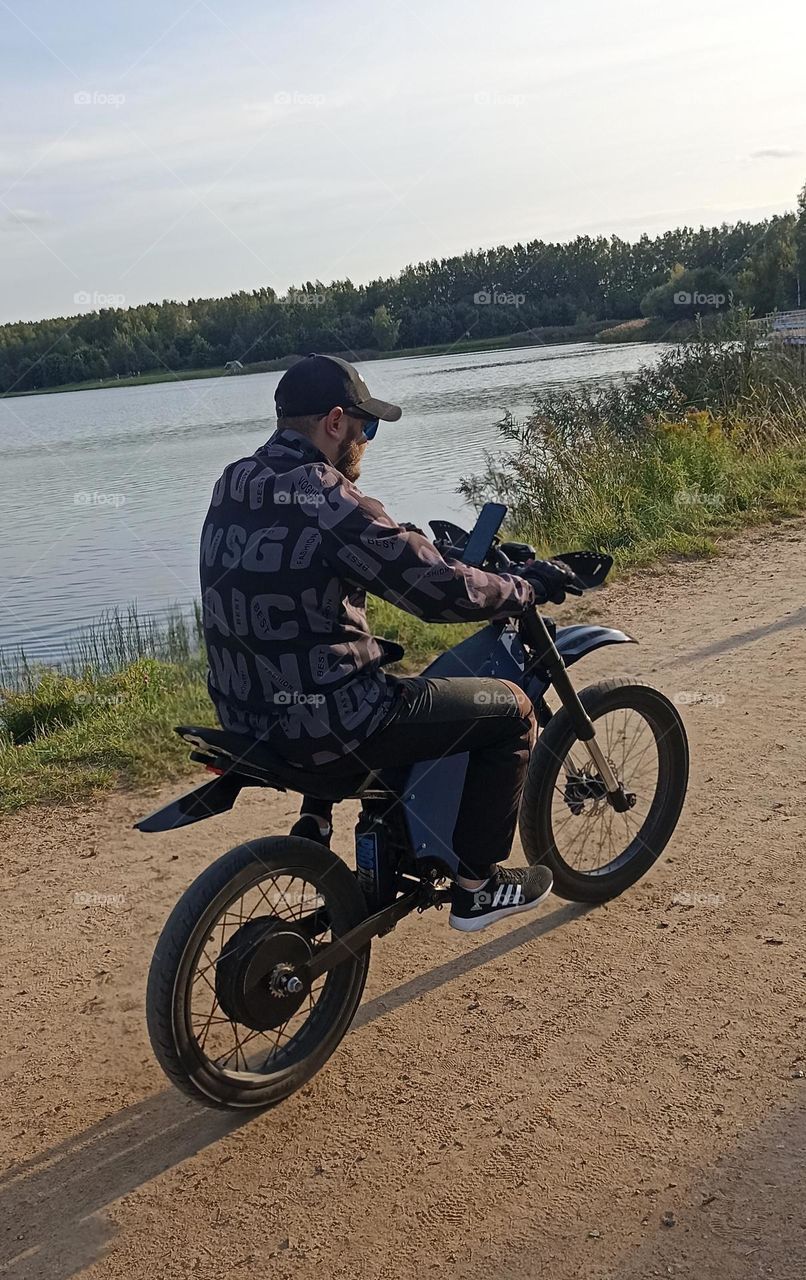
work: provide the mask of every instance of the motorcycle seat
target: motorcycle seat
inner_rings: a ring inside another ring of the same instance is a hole
[[[194,748],[192,758],[201,762],[256,783],[336,802],[361,795],[375,775],[365,770],[346,772],[341,762],[310,769],[300,768],[286,760],[258,740],[245,735],[205,726],[177,726],[175,732]]]

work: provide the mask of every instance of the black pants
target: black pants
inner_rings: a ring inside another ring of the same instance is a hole
[[[387,721],[356,751],[323,768],[330,775],[388,768],[465,752],[470,754],[452,845],[460,861],[460,873],[468,878],[486,878],[491,864],[508,858],[514,837],[519,804],[530,752],[533,718],[523,710],[514,691],[502,681],[485,677],[422,677],[394,678],[399,696]],[[305,797],[301,811],[330,820],[330,805],[316,798]]]

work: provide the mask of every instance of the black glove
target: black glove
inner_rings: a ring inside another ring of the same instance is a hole
[[[572,571],[561,561],[532,560],[523,567],[520,575],[527,580],[534,589],[536,604],[554,603],[559,605],[566,599],[566,592],[580,596],[584,589],[581,582]]]
[[[404,530],[410,532],[415,532],[425,537],[427,537],[423,530],[414,524],[408,522],[404,522],[399,526]]]

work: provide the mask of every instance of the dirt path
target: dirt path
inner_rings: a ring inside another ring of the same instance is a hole
[[[293,805],[285,797],[248,796],[234,813],[169,837],[140,836],[129,827],[158,797],[114,796],[87,810],[30,813],[2,824],[2,1054],[0,1078],[5,1173],[0,1180],[0,1274],[33,1280],[94,1277],[442,1278],[640,1280],[650,1276],[799,1280],[806,1274],[806,1089],[804,907],[806,528],[802,523],[744,537],[713,562],[681,566],[615,586],[596,599],[601,619],[637,633],[642,647],[604,651],[576,669],[582,682],[629,670],[682,698],[694,756],[690,800],[671,850],[647,881],[607,908],[585,913],[554,899],[536,922],[510,924],[477,940],[448,931],[445,914],[410,918],[375,948],[367,993],[355,1027],[319,1078],[280,1108],[244,1123],[196,1108],[167,1087],[151,1056],[144,1027],[143,988],[153,942],[174,900],[211,857],[249,835],[287,829]],[[338,830],[342,852],[351,846],[348,813]],[[104,906],[75,895],[110,895]]]

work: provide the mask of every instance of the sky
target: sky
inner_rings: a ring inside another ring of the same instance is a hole
[[[394,273],[409,263],[500,244],[615,233],[630,239],[679,225],[755,219],[792,208],[806,177],[806,5],[800,0],[674,0],[304,0],[142,0],[109,5],[109,0],[0,0],[0,101],[4,139],[0,155],[0,322],[81,313],[101,306],[227,294],[238,290],[349,278],[357,283]]]

